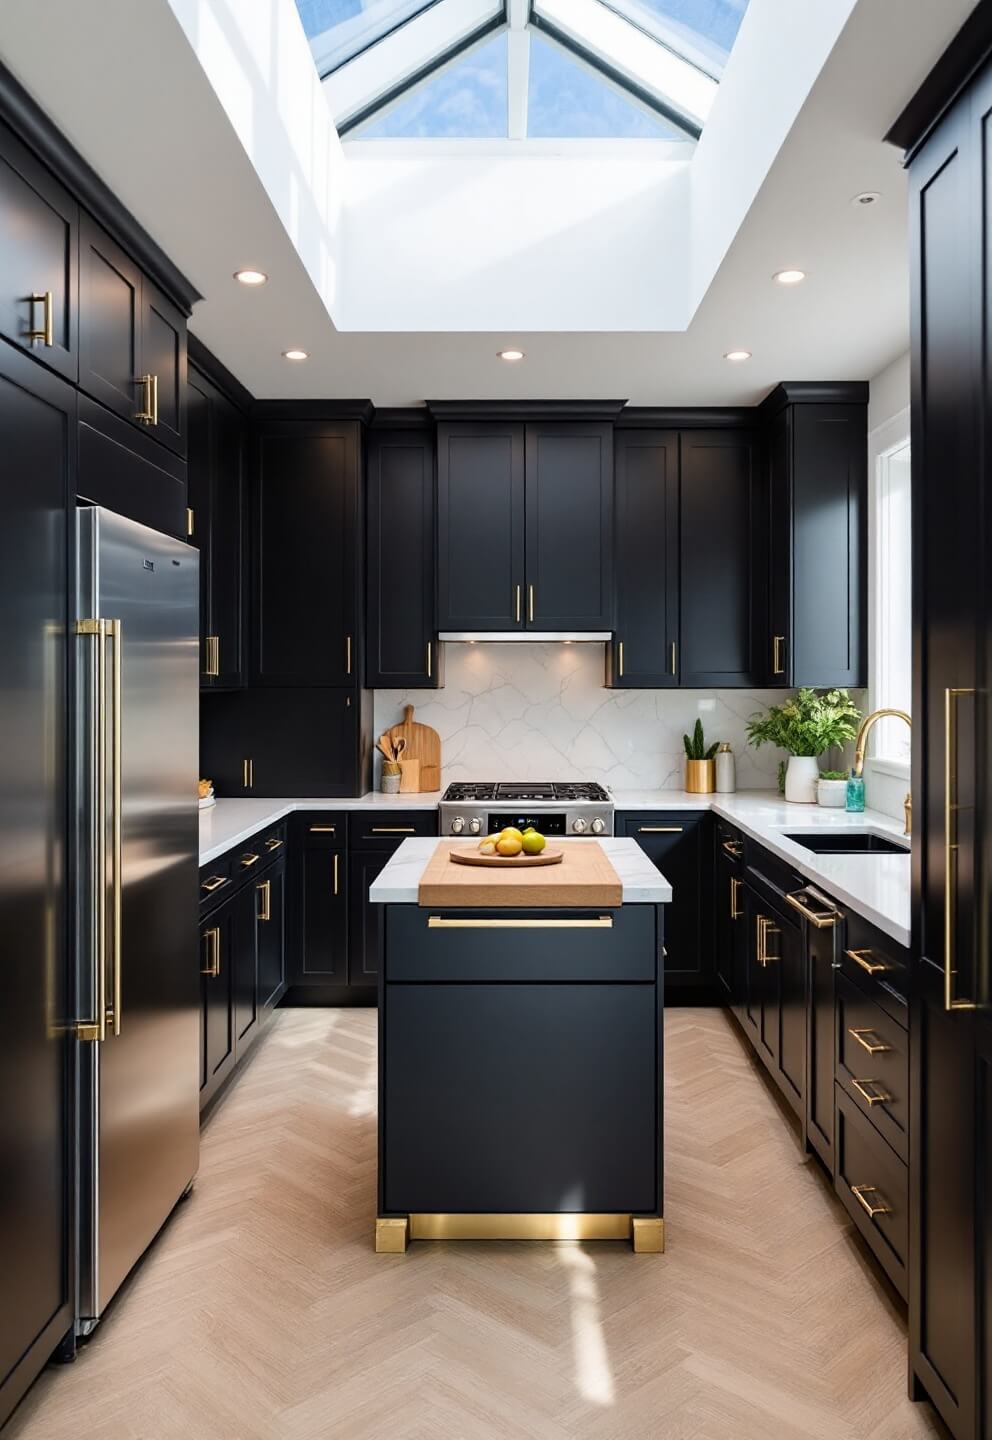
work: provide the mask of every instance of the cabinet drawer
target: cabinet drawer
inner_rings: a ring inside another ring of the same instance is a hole
[[[317,848],[336,849],[344,848],[346,839],[346,815],[342,812],[305,812],[298,817],[299,832],[306,846],[311,849]]]
[[[908,1189],[907,1168],[838,1084],[836,1091],[836,1190],[842,1202],[884,1270],[904,1299],[907,1293],[908,1219]]]
[[[199,873],[200,913],[204,913],[229,895],[234,887],[231,867],[232,855],[226,854],[201,867]]]
[[[739,865],[743,862],[744,848],[744,838],[735,828],[724,821],[717,819],[715,823],[715,837],[716,853],[735,865]]]
[[[847,913],[846,939],[839,958],[843,973],[865,990],[901,1027],[908,1028],[909,1018],[907,998],[909,981],[908,952],[881,931],[856,914]]]
[[[430,910],[411,905],[386,907],[386,981],[541,982],[654,982],[660,943],[655,907],[634,905],[611,911],[525,910],[500,912],[499,916],[479,910]]]
[[[909,1096],[908,1035],[888,1014],[857,986],[841,974],[837,976],[836,1009],[837,1037],[836,1079],[847,1094],[904,1161],[908,1161]]]
[[[266,864],[273,860],[283,857],[286,850],[286,837],[287,833],[285,822],[280,824],[254,838],[252,842],[252,847],[261,850],[262,859],[260,863]]]
[[[406,812],[356,811],[350,813],[348,819],[349,844],[353,849],[394,851],[404,840],[413,836],[435,836],[438,832],[438,814],[436,809]]]

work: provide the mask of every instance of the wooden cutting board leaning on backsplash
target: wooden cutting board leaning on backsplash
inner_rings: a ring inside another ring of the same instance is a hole
[[[385,732],[394,740],[402,739],[406,741],[400,760],[420,760],[419,789],[422,793],[440,790],[441,752],[439,735],[434,729],[413,720],[414,708],[411,704],[404,707],[404,721]]]

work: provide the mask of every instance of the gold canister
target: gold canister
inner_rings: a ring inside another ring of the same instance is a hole
[[[687,793],[698,794],[709,794],[715,792],[715,760],[691,760],[687,759],[685,789]]]

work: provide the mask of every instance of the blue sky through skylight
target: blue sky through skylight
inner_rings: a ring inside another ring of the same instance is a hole
[[[684,135],[657,115],[624,96],[591,68],[583,64],[558,46],[532,33],[530,43],[528,107],[528,136],[532,138],[613,138],[684,139]]]
[[[377,139],[394,138],[506,138],[508,130],[507,36],[503,32],[440,70],[432,79],[355,131],[356,137]]]

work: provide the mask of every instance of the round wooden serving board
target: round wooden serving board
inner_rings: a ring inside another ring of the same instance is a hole
[[[449,852],[449,859],[453,862],[466,865],[499,868],[522,868],[551,865],[559,863],[564,859],[564,852],[560,850],[547,849],[536,855],[521,854],[514,856],[487,855],[475,850],[453,850]]]

